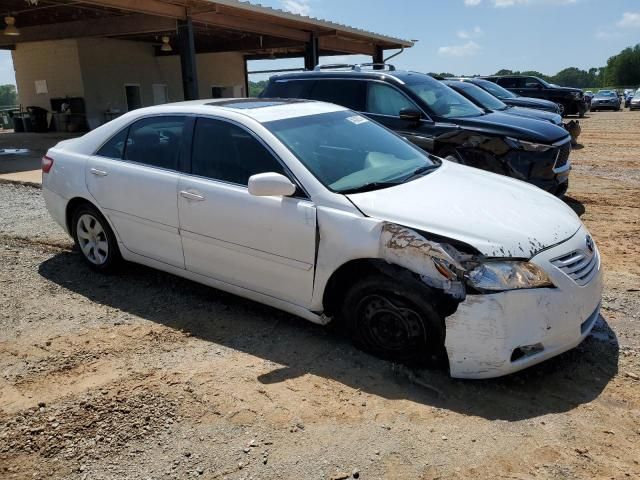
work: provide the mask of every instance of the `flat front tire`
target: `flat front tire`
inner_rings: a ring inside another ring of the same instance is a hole
[[[94,207],[88,204],[83,204],[76,209],[73,214],[72,221],[73,237],[76,245],[84,261],[94,270],[107,273],[113,271],[117,267],[121,260],[120,254],[115,236],[104,216]]]
[[[434,307],[435,303],[429,289],[406,284],[381,274],[368,276],[351,287],[344,300],[342,315],[352,341],[360,348],[382,358],[396,362],[412,365],[442,365],[444,358],[444,320]]]

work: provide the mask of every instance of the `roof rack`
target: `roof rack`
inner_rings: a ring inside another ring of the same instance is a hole
[[[364,68],[369,68],[369,67],[373,70],[381,70],[394,71],[396,70],[394,65],[383,63],[363,63],[361,64],[331,64],[319,65],[314,68],[314,71],[319,71],[327,69],[335,70],[338,69],[348,69],[354,71],[360,71]]]

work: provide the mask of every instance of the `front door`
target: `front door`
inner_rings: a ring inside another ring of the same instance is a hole
[[[419,125],[400,118],[400,111],[406,109],[422,111],[416,104],[399,90],[387,84],[375,82],[369,82],[367,92],[366,115],[404,137],[427,152],[434,153],[434,141],[437,135],[444,133],[443,128],[450,128],[450,126],[436,124],[430,121],[421,121]]]
[[[291,197],[256,197],[248,193],[248,177],[257,173],[276,172],[292,177],[273,154],[251,133],[237,125],[224,120],[200,117],[196,122],[192,147],[191,174],[181,176],[179,184],[178,208],[186,268],[191,271],[302,306],[308,306],[312,296],[316,243],[316,211],[312,202],[301,192]]]
[[[186,117],[166,116],[156,116],[139,120],[113,137],[88,161],[85,176],[88,190],[112,223],[121,242],[127,250],[184,269],[184,261],[178,226],[177,194],[178,190],[178,162]]]

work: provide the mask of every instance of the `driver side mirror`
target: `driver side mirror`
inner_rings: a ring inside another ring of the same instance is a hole
[[[281,174],[273,172],[271,172],[252,175],[248,181],[248,190],[251,195],[258,196],[279,196],[284,197],[293,195],[296,191],[296,186],[288,178]]]
[[[407,108],[403,108],[399,113],[400,119],[410,122],[415,123],[419,123],[422,118],[422,113],[418,110]]]

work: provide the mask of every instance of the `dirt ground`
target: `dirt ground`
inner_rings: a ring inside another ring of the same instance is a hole
[[[582,147],[571,154],[574,168],[567,200],[588,225],[601,250],[607,280],[601,320],[593,334],[574,350],[519,374],[491,381],[453,381],[442,371],[411,371],[361,353],[336,334],[280,312],[179,278],[133,265],[111,278],[96,275],[83,265],[62,231],[48,219],[38,188],[2,184],[0,192],[0,478],[143,479],[346,479],[546,479],[640,479],[640,135],[640,112],[591,113],[583,121]]]

